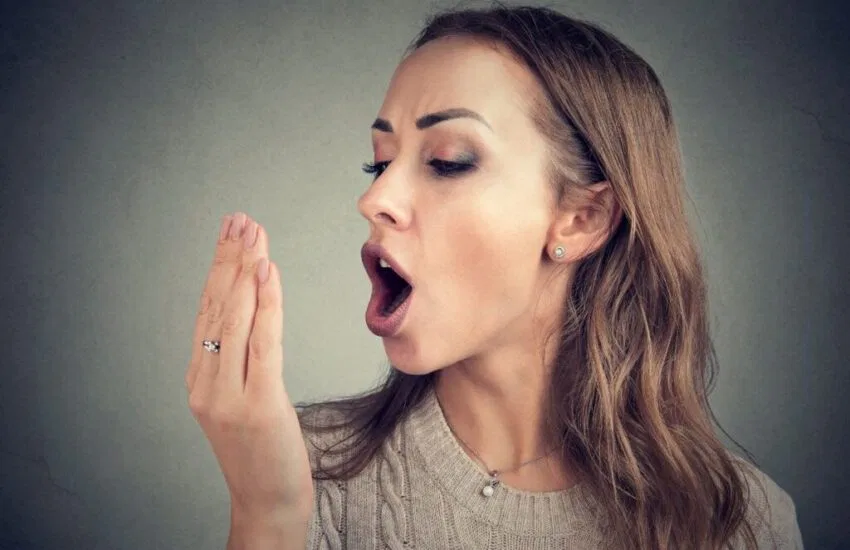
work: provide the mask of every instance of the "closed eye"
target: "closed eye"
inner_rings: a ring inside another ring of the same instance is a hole
[[[475,164],[468,162],[461,162],[447,161],[439,159],[432,159],[429,163],[437,177],[457,177],[475,168]],[[390,161],[384,161],[373,163],[367,162],[363,164],[362,169],[365,173],[373,175],[375,180],[381,176],[388,166]]]
[[[441,177],[457,177],[468,171],[472,170],[475,166],[474,163],[446,161],[438,159],[432,159],[429,164],[433,167],[436,174]]]

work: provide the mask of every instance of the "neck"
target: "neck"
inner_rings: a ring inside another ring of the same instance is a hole
[[[549,490],[562,489],[572,485],[571,478],[563,464],[561,452],[558,448],[551,452],[556,441],[547,433],[544,421],[548,413],[547,404],[551,368],[543,365],[540,359],[504,351],[488,360],[466,360],[441,370],[436,377],[435,391],[448,424],[469,456],[485,469],[506,472],[499,477],[512,486],[529,490]],[[513,471],[518,466],[548,453],[545,458],[533,462]],[[522,365],[515,368],[505,368],[504,365]]]
[[[550,281],[551,287],[541,283],[541,299],[536,304],[536,310],[515,322],[496,338],[486,353],[471,356],[439,371],[436,378],[435,391],[446,421],[468,455],[485,469],[507,472],[550,451],[557,442],[546,426],[550,383],[559,339],[544,337],[557,331],[562,322],[563,304],[567,297],[570,273],[559,275],[553,282],[548,273],[540,281]],[[556,447],[546,458],[526,465],[501,478],[515,487],[530,490],[554,490],[573,486],[577,481],[573,471],[564,461],[562,450]]]
[[[506,469],[543,454],[547,449],[542,423],[544,412],[544,381],[542,376],[521,376],[519,372],[495,371],[479,366],[460,363],[439,372],[436,382],[436,392],[447,421],[456,435],[479,455],[491,469]]]

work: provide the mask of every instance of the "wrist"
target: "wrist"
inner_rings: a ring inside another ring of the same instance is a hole
[[[226,550],[286,550],[303,549],[306,545],[311,509],[284,509],[262,512],[249,512],[238,506],[231,505],[231,526]]]

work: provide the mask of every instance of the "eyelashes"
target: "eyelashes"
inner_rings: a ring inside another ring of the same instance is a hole
[[[428,163],[432,170],[437,177],[446,178],[458,177],[474,169],[476,164],[473,162],[461,162],[449,161],[438,159],[433,159]],[[384,161],[373,163],[367,162],[363,164],[362,169],[366,174],[373,175],[373,180],[379,178],[389,165],[389,161]]]
[[[389,162],[379,162],[375,163],[365,162],[362,167],[364,173],[373,175],[373,179],[377,179],[383,172],[386,168]]]

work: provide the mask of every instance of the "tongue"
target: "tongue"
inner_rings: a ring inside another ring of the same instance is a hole
[[[392,293],[388,295],[391,299],[387,305],[382,309],[381,314],[384,316],[389,316],[406,300],[412,290],[410,285],[405,283],[403,287],[399,289],[394,289]]]

